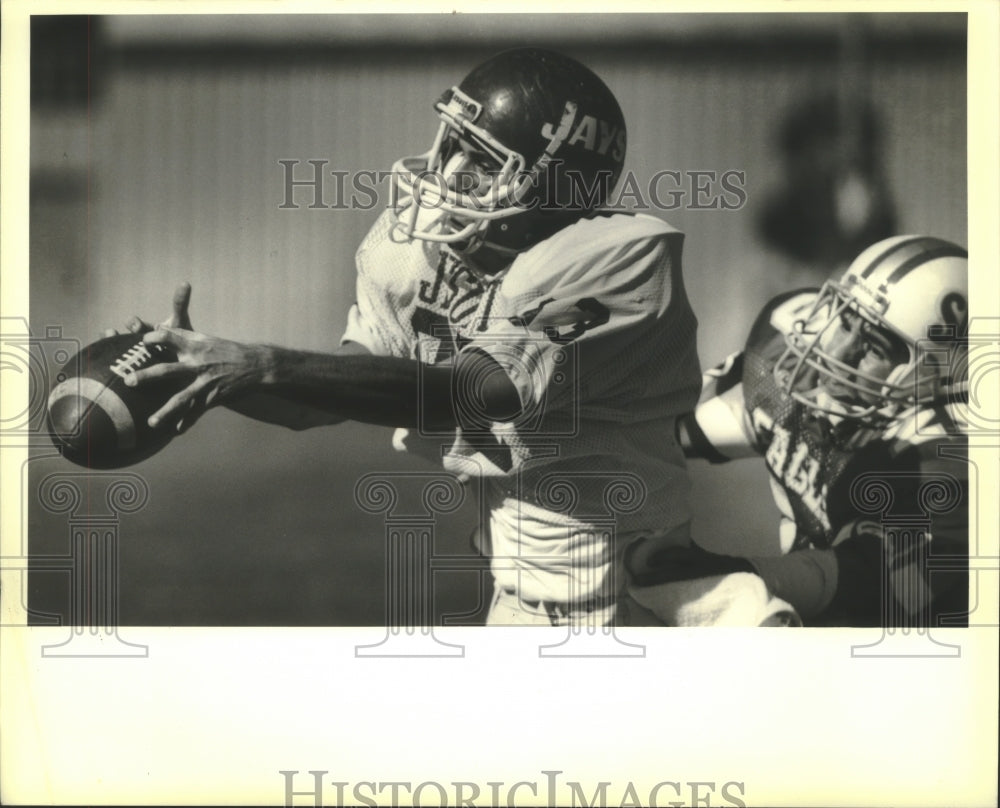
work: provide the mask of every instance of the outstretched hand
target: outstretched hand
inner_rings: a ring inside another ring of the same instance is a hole
[[[157,364],[127,375],[126,384],[133,386],[152,380],[175,379],[189,382],[149,418],[149,426],[154,427],[165,421],[175,420],[177,432],[185,431],[209,408],[253,389],[265,376],[268,351],[263,346],[247,345],[203,334],[181,327],[162,326],[145,334],[144,343],[151,345],[163,345],[173,350],[178,361]]]
[[[192,289],[190,283],[181,283],[174,291],[171,315],[156,327],[136,315],[129,319],[124,328],[131,333],[143,336],[144,343],[164,345],[173,350],[177,357],[177,361],[156,364],[128,375],[125,381],[131,387],[156,379],[172,379],[188,383],[149,418],[149,425],[154,428],[164,422],[174,421],[177,432],[186,431],[210,407],[216,405],[249,388],[263,377],[262,371],[266,350],[260,346],[248,346],[198,333],[193,330],[189,310]],[[104,335],[110,336],[120,332],[110,328]]]

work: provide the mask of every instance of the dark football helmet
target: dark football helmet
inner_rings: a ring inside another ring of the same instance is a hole
[[[501,252],[514,253],[523,251],[604,204],[621,175],[626,149],[626,125],[615,97],[601,79],[577,61],[557,53],[538,49],[518,49],[503,52],[472,70],[460,84],[446,91],[434,106],[442,122],[430,151],[422,155],[401,158],[393,167],[394,203],[399,229],[406,237],[451,244],[460,251],[470,253],[484,245]]]

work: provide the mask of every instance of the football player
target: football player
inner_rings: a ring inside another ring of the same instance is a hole
[[[861,253],[840,278],[828,281],[821,289],[791,292],[772,301],[758,317],[744,349],[705,374],[703,395],[696,409],[677,421],[686,455],[717,463],[740,457],[763,455],[780,518],[780,552],[773,557],[743,558],[736,540],[731,555],[713,554],[697,548],[656,547],[652,542],[634,549],[628,561],[634,576],[633,596],[670,623],[796,624],[917,626],[960,625],[967,620],[968,562],[966,395],[967,253],[961,246],[927,236],[901,236],[878,242]]]
[[[624,169],[627,126],[616,98],[600,78],[574,59],[542,49],[519,49],[500,54],[477,67],[436,101],[438,132],[429,151],[395,163],[392,206],[378,219],[357,250],[357,295],[340,348],[328,355],[231,342],[191,331],[187,314],[188,288],[179,289],[172,321],[146,335],[146,342],[174,347],[179,361],[132,374],[131,381],[186,374],[191,383],[154,415],[150,422],[170,421],[183,430],[208,406],[224,404],[254,417],[298,428],[352,419],[396,427],[395,446],[425,453],[457,474],[480,478],[488,517],[477,533],[492,562],[496,593],[487,622],[574,625],[626,622],[616,603],[623,586],[622,547],[639,536],[659,535],[665,543],[688,543],[689,483],[673,420],[695,405],[700,387],[695,322],[681,275],[682,233],[657,218],[601,210]]]

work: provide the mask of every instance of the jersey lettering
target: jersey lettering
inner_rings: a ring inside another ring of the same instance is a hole
[[[458,279],[463,273],[468,275],[473,294],[481,291],[481,282],[456,257],[449,253],[442,252],[435,269],[435,276],[433,281],[421,280],[419,285],[418,296],[421,302],[432,305],[440,303],[444,308],[448,308],[458,293]],[[441,293],[443,288],[448,290],[441,300]]]
[[[523,315],[510,317],[509,320],[513,325],[527,327],[535,320],[537,316],[547,304],[554,302],[555,298],[546,298],[534,308],[528,310]]]
[[[436,267],[434,282],[423,280],[420,281],[418,295],[420,300],[425,303],[431,304],[435,303],[438,297],[444,276],[444,270],[446,262],[446,255],[443,251]]]
[[[474,314],[478,307],[478,303],[483,291],[481,284],[469,289],[463,294],[452,295],[449,300],[449,318],[452,323],[459,324],[463,323]]]
[[[771,439],[765,454],[765,461],[775,478],[789,493],[794,494],[826,530],[830,531],[830,522],[826,511],[827,485],[819,481],[821,466],[819,461],[810,454],[809,445],[801,441],[792,446],[790,431],[773,421],[762,409],[756,408],[751,416],[758,438],[762,427],[771,434]]]
[[[437,312],[421,307],[416,307],[411,316],[411,326],[418,339],[418,344],[420,348],[420,360],[426,364],[434,364],[442,361],[453,355],[458,347],[455,337],[445,316]]]
[[[784,467],[788,453],[789,445],[789,433],[784,427],[775,424],[772,428],[772,439],[765,455],[765,459],[768,465],[776,475],[780,476],[781,471]]]
[[[541,330],[552,342],[562,345],[573,341],[590,329],[606,324],[610,319],[610,310],[594,298],[582,298],[573,305],[583,314],[566,330],[561,331],[559,326],[553,325],[544,325]],[[555,298],[547,298],[534,308],[529,310],[522,315],[509,318],[510,322],[514,325],[529,327],[536,319],[545,306],[553,302]]]
[[[480,332],[486,331],[490,324],[490,315],[495,299],[497,291],[499,287],[499,283],[493,283],[489,285],[487,293],[487,298],[476,330]]]
[[[831,527],[826,511],[827,485],[816,485],[821,465],[810,455],[808,445],[801,443],[797,445],[788,468],[784,474],[783,481],[788,490],[797,495],[805,506],[820,522],[828,532]]]
[[[784,476],[784,481],[789,490],[801,497],[805,494],[808,488],[810,476],[815,481],[816,463],[809,465],[808,446],[800,443],[796,446]]]
[[[578,321],[568,330],[561,332],[557,326],[545,326],[542,331],[552,342],[562,345],[570,343],[592,328],[602,325],[608,322],[610,318],[610,311],[594,298],[583,298],[575,304],[578,309],[585,313],[586,318]]]
[[[416,335],[435,340],[436,344],[422,340],[421,360],[433,364],[452,356],[470,342],[471,338],[461,335],[474,329],[483,332],[489,327],[491,310],[495,300],[498,284],[492,283],[485,285],[478,281],[468,289],[460,292],[455,277],[466,269],[462,267],[442,283],[443,273],[439,268],[444,264],[439,264],[438,280],[433,286],[427,282],[422,283],[420,298],[426,302],[436,302],[448,310],[447,315],[430,307],[416,306],[410,318],[410,325]],[[441,295],[441,288],[446,288],[450,291]],[[475,327],[470,321],[475,317]]]

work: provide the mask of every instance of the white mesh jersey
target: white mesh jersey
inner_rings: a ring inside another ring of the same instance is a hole
[[[612,213],[579,221],[518,256],[501,276],[485,277],[468,268],[446,247],[393,235],[394,215],[386,212],[373,227],[357,252],[357,296],[343,340],[358,342],[377,354],[440,362],[463,350],[486,350],[505,369],[518,390],[524,411],[515,422],[493,424],[488,431],[471,434],[458,429],[446,436],[398,434],[397,443],[444,461],[444,468],[479,479],[488,514],[493,572],[499,586],[515,589],[523,598],[575,603],[611,595],[621,584],[616,556],[637,537],[675,533],[680,541],[687,541],[689,483],[683,456],[674,436],[674,417],[694,408],[700,388],[700,368],[695,344],[696,322],[684,289],[680,263],[683,234],[654,217]]]

